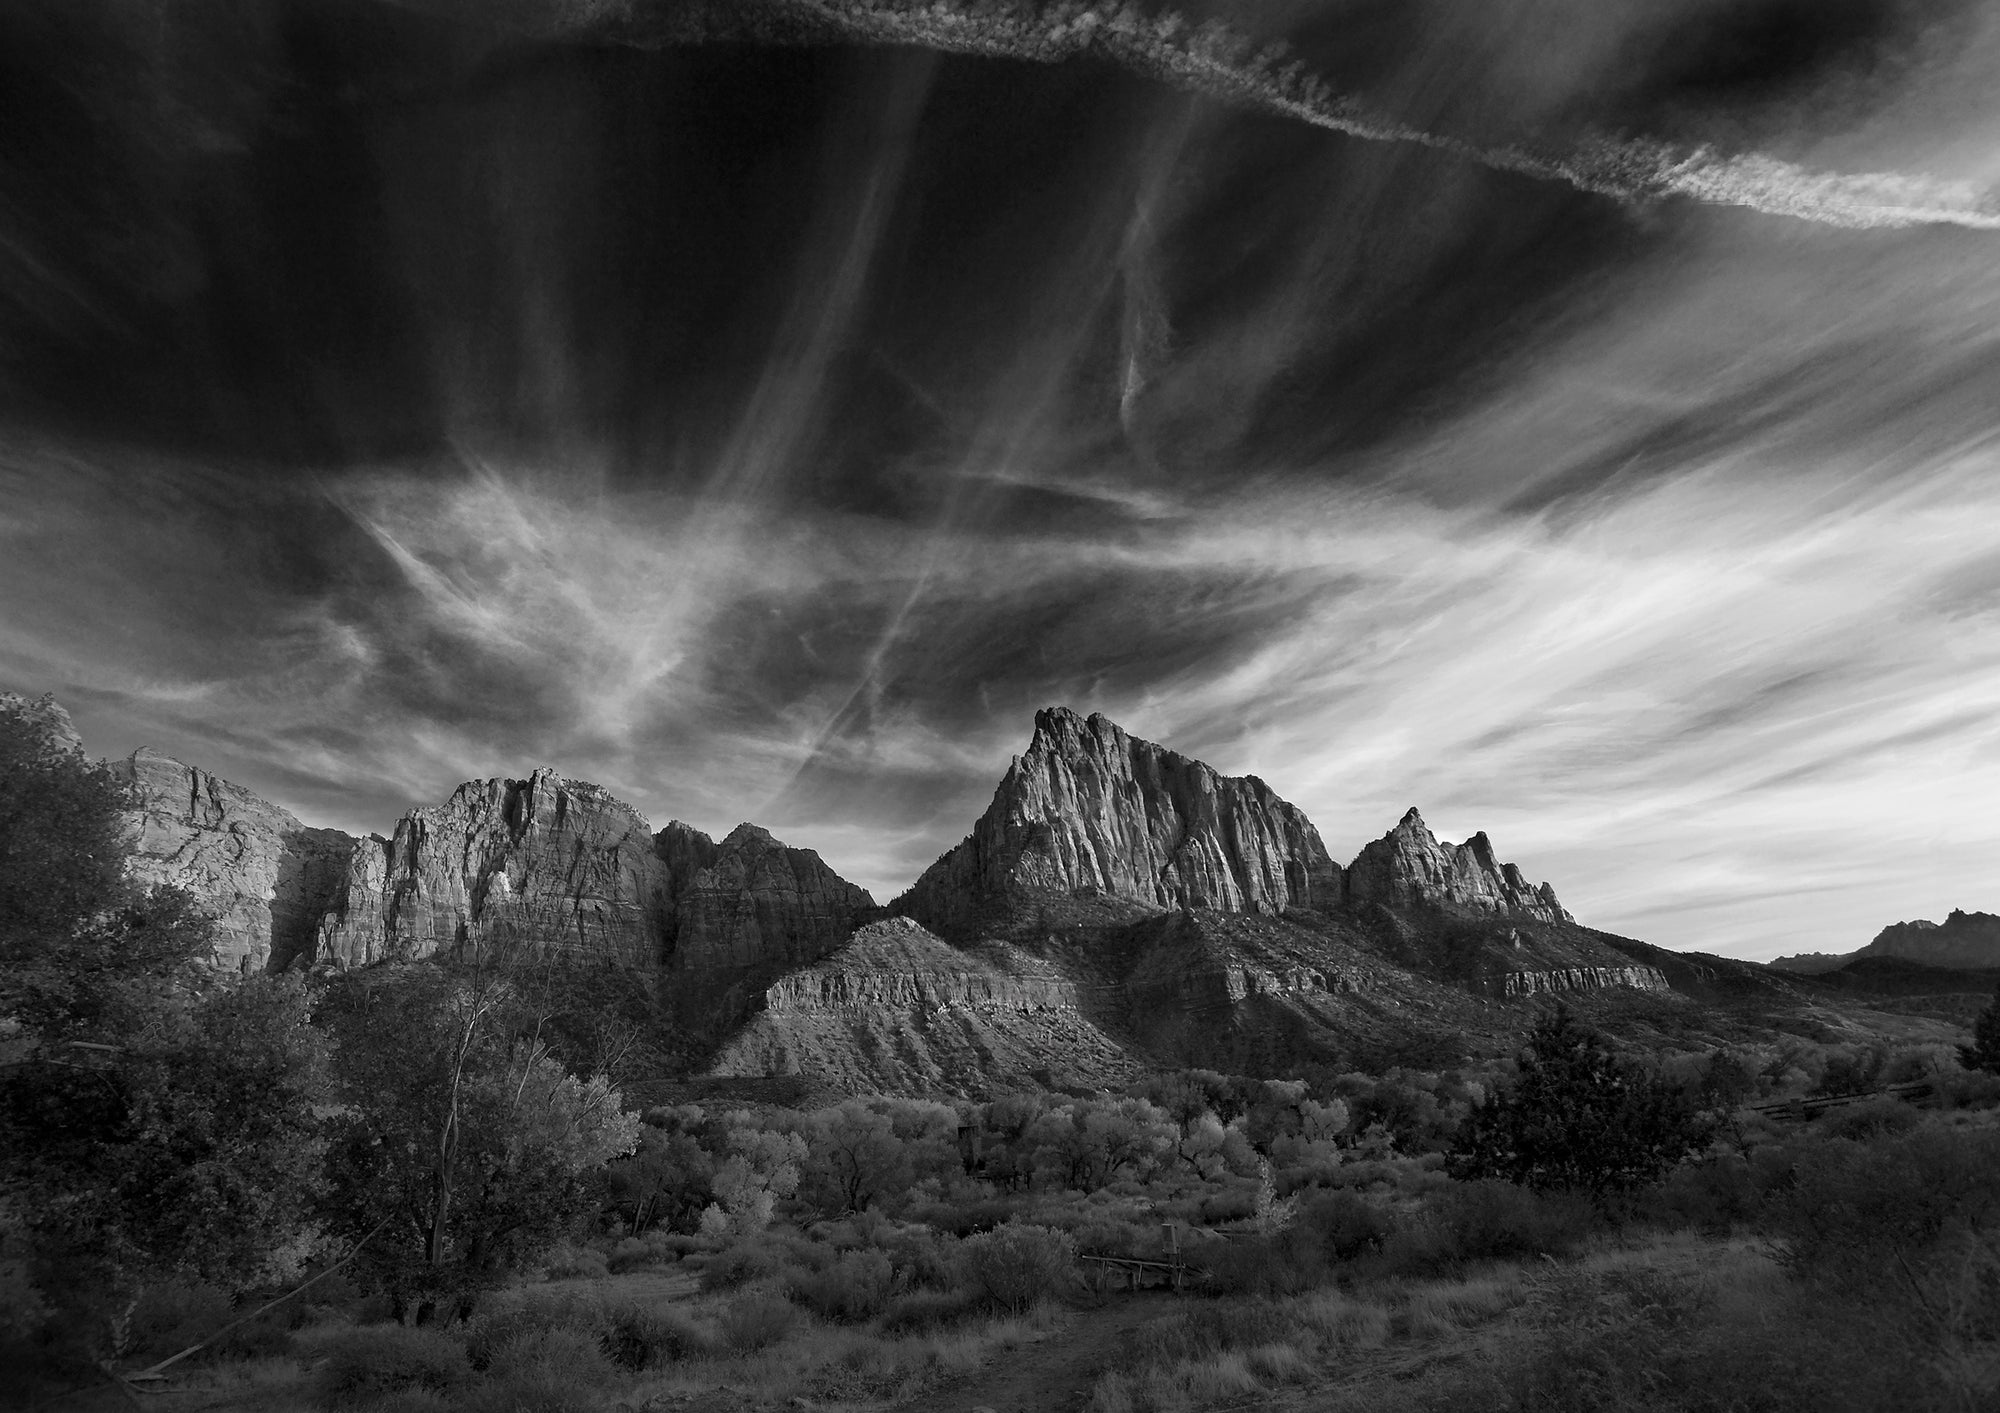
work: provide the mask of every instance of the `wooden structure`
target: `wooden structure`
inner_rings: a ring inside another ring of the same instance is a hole
[[[1930,1096],[1933,1088],[1931,1081],[1919,1080],[1853,1094],[1810,1097],[1799,1096],[1785,1099],[1769,1100],[1743,1106],[1745,1112],[1761,1114],[1780,1120],[1803,1121],[1829,1111],[1860,1104],[1884,1097],[1914,1103]]]

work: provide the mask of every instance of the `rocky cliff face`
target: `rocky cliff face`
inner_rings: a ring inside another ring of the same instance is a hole
[[[1161,909],[1197,907],[1278,914],[1290,907],[1329,905],[1341,897],[1341,875],[1309,820],[1255,777],[1225,778],[1202,763],[1130,736],[1106,719],[1055,708],[1038,713],[1030,749],[1013,763],[971,836],[928,869],[897,906],[933,927],[961,931],[995,900],[1041,895],[1098,895]]]
[[[321,958],[348,966],[391,957],[445,956],[508,963],[557,956],[638,966],[660,963],[670,896],[668,872],[644,818],[599,787],[542,769],[523,780],[495,779],[463,785],[441,806],[421,808],[404,817],[390,840],[373,839],[357,850],[341,900],[321,937]]]
[[[836,875],[813,851],[787,848],[755,825],[743,824],[720,843],[676,820],[654,835],[643,817],[599,787],[540,770],[524,781],[497,779],[463,785],[444,806],[415,810],[400,822],[392,840],[372,839],[359,847],[318,935],[318,956],[339,965],[436,954],[507,962],[557,956],[631,966],[668,966],[681,977],[680,989],[726,989],[746,971],[807,963],[840,944],[873,898]]]
[[[658,848],[663,858],[679,858],[684,866],[707,857],[692,873],[674,873],[686,883],[678,889],[671,941],[672,965],[677,972],[697,973],[810,964],[840,945],[853,930],[857,917],[875,906],[869,893],[841,878],[811,850],[786,847],[759,826],[744,823],[717,845],[707,845],[706,836],[679,824],[661,833]]]
[[[1352,903],[1377,903],[1394,908],[1417,908],[1573,923],[1549,884],[1532,885],[1515,864],[1498,862],[1490,841],[1482,831],[1458,846],[1441,842],[1433,836],[1414,807],[1386,836],[1365,846],[1346,872],[1347,898]]]
[[[1617,986],[1650,990],[1665,990],[1670,988],[1666,976],[1657,968],[1645,966],[1606,967],[1602,965],[1505,972],[1501,978],[1500,993],[1509,996],[1547,995],[1588,991]]]
[[[288,812],[229,782],[150,750],[142,750],[112,768],[134,787],[132,876],[143,885],[168,884],[187,889],[207,903],[217,916],[216,966],[239,973],[266,969],[274,955],[284,959],[309,943],[319,919],[342,886],[355,841],[336,830],[309,829]]]

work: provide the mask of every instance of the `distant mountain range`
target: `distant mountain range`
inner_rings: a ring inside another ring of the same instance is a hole
[[[1954,909],[1942,924],[1924,920],[1896,923],[1884,928],[1867,946],[1845,954],[1809,953],[1777,958],[1769,965],[1778,969],[1803,974],[1824,974],[1868,958],[1894,958],[1929,966],[1964,970],[2000,968],[2000,915]]]
[[[1048,708],[969,835],[885,908],[818,858],[745,823],[719,841],[676,821],[659,830],[600,787],[547,771],[462,785],[444,804],[411,810],[387,837],[319,829],[207,772],[144,749],[115,766],[133,785],[137,876],[192,889],[218,916],[216,966],[238,972],[351,967],[419,958],[610,969],[649,989],[684,1032],[690,1067],[720,1077],[808,1076],[858,1090],[970,1093],[1021,1084],[1106,1083],[1150,1065],[1195,1064],[1274,1074],[1307,1064],[1428,1063],[1511,1048],[1540,998],[1560,994],[1630,1031],[1725,1039],[1744,1014],[1824,1008],[1811,984],[1750,963],[1668,951],[1578,925],[1548,883],[1533,884],[1480,833],[1459,845],[1437,840],[1414,808],[1345,866],[1333,862],[1311,820],[1255,777],[1232,778],[1097,717]],[[61,748],[82,749],[59,705],[0,697],[35,716]],[[1958,913],[1938,933],[1966,931]]]

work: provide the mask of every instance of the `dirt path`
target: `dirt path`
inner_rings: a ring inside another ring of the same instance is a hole
[[[1033,1343],[999,1354],[979,1371],[956,1384],[928,1391],[920,1398],[902,1406],[896,1413],[968,1413],[974,1409],[990,1409],[994,1413],[1068,1413],[1079,1405],[1097,1375],[1113,1359],[1125,1333],[1180,1309],[1180,1298],[1165,1292],[1110,1295],[1100,1307],[1076,1309],[1068,1326]]]

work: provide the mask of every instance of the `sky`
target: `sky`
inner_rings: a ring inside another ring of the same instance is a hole
[[[2000,6],[1949,0],[1204,0],[1199,3],[921,5],[893,0],[505,0],[504,4],[31,0],[0,12],[0,689],[59,696],[96,754],[153,746],[245,785],[313,823],[376,833],[465,781],[550,767],[717,834],[752,819],[887,900],[968,830],[1044,705],[1091,711],[1299,803],[1343,862],[1415,804],[1441,838],[1482,830],[1588,924],[1665,945],[1754,958],[1859,947],[1890,922],[2000,904],[2000,97]]]

